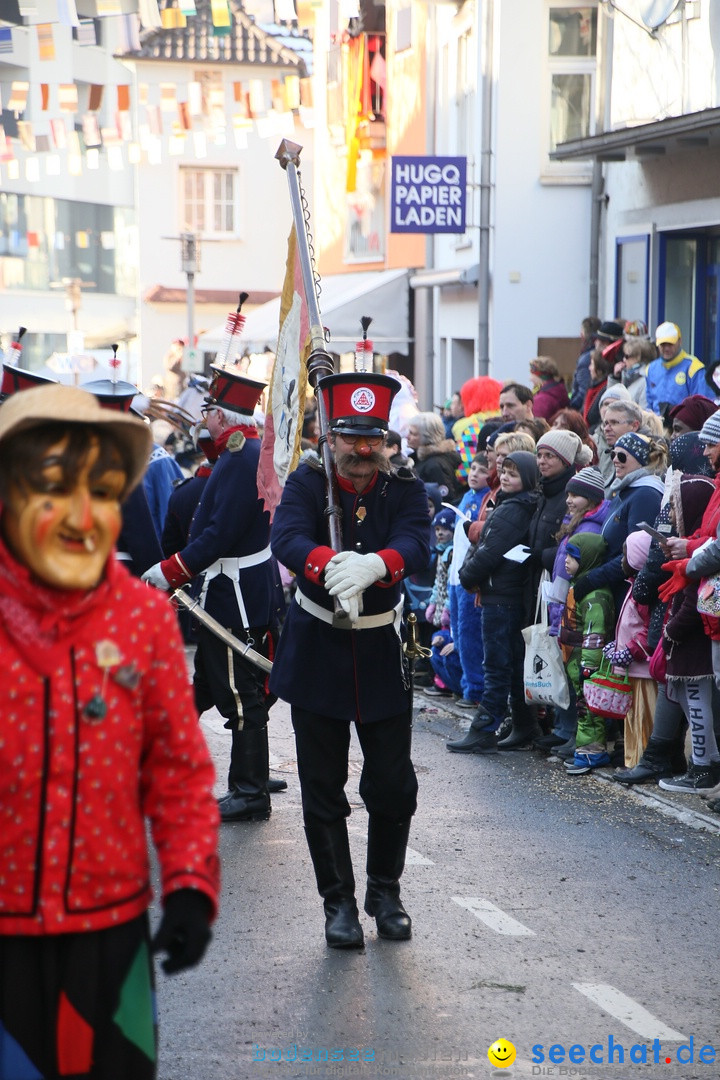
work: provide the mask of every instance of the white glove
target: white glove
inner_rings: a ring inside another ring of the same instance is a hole
[[[141,579],[144,582],[154,587],[165,591],[169,591],[171,587],[164,575],[161,569],[161,564],[159,561],[142,574]]]
[[[343,600],[339,599],[338,602],[340,606],[347,613],[351,623],[355,623],[362,611],[362,595]]]
[[[336,596],[342,601],[357,596],[377,581],[386,576],[387,569],[381,557],[374,553],[361,554],[356,552],[349,551],[340,553],[330,560],[325,570],[325,587],[331,596]]]

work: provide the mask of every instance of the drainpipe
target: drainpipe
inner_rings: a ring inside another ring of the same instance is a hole
[[[479,248],[477,374],[486,375],[489,371],[490,248],[493,143],[494,9],[494,0],[483,0],[482,7],[483,19],[478,21],[478,62],[480,78],[480,107],[478,111],[481,125],[479,135],[480,157],[479,195]]]
[[[596,157],[593,162],[591,193],[591,224],[589,278],[589,314],[600,316],[600,257],[602,210],[605,204],[604,177],[602,164]],[[611,114],[612,61],[613,41],[613,22],[600,5],[598,9],[600,20],[598,27],[598,48],[602,61],[598,74],[598,84],[596,94],[596,134],[609,129]]]

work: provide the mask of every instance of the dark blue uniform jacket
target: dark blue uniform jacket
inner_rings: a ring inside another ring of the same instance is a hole
[[[335,628],[292,603],[288,610],[270,680],[270,691],[288,702],[321,715],[366,723],[399,714],[409,708],[409,691],[398,634],[392,624],[370,629],[347,630]],[[362,494],[339,487],[344,550],[379,553],[391,568],[391,584],[375,584],[363,592],[363,612],[365,616],[387,611],[400,603],[402,576],[424,569],[430,558],[427,497],[423,483],[411,476],[379,474]],[[330,555],[326,511],[325,478],[323,471],[303,463],[288,478],[272,527],[272,548],[279,561],[296,574],[298,587],[306,597],[332,613],[333,601],[319,581]]]
[[[256,477],[260,446],[259,439],[248,438],[241,449],[233,450],[227,449],[221,453],[205,486],[190,528],[188,544],[179,553],[182,561],[194,577],[222,558],[254,555],[269,545],[270,527],[269,515],[258,495]],[[273,559],[269,558],[264,562],[239,570],[239,584],[250,627],[276,626],[283,600],[277,569]],[[227,628],[238,628],[243,625],[232,578],[221,573],[209,582],[204,609]],[[202,579],[194,579],[191,594],[199,595],[203,585]]]

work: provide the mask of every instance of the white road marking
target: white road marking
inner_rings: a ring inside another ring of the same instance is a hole
[[[427,865],[429,866],[434,865],[433,861],[423,855],[412,848],[408,847],[406,853],[406,866],[412,866]]]
[[[489,901],[479,897],[452,897],[453,902],[466,909],[491,929],[499,934],[507,936],[535,936],[535,932],[510,916]]]
[[[572,983],[573,987],[642,1038],[683,1042],[687,1040],[687,1036],[669,1027],[634,1000],[609,984]]]

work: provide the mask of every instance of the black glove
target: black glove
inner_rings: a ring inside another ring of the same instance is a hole
[[[210,899],[199,890],[187,888],[170,893],[164,901],[164,913],[159,927],[152,941],[151,952],[167,952],[167,959],[162,962],[162,968],[168,975],[196,965],[201,960],[212,937],[210,926],[212,907]]]

